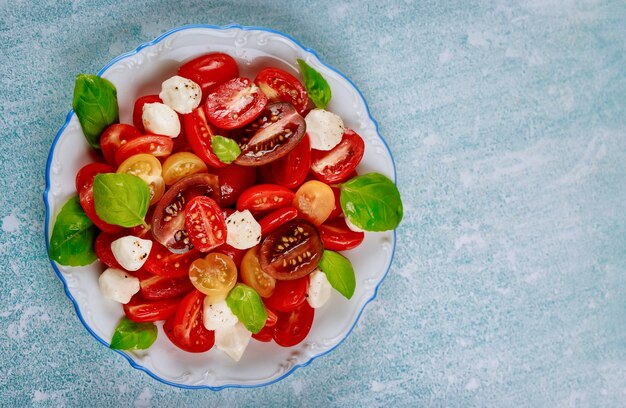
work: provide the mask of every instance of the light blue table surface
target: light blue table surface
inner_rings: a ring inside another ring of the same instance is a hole
[[[36,2],[0,0],[0,284],[0,405],[5,406],[392,406],[423,406],[574,407],[626,405],[626,3],[622,0],[601,1],[555,0],[489,1],[309,2],[161,2],[64,1]],[[70,107],[74,76],[80,72],[95,73],[114,57],[174,27],[188,23],[239,24],[271,27],[295,37],[353,80],[362,91],[395,158],[405,209],[394,262],[376,300],[369,305],[354,332],[338,349],[275,385],[259,389],[212,391],[183,390],[164,385],[131,367],[122,357],[101,346],[82,326],[47,258],[43,236],[45,165],[51,143]]]

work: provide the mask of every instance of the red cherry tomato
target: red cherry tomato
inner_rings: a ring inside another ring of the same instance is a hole
[[[97,227],[103,231],[111,233],[116,233],[121,231],[123,227],[104,222],[96,213],[93,192],[93,184],[96,175],[102,173],[114,173],[115,169],[109,165],[98,163],[90,163],[81,168],[78,172],[76,178],[76,188],[79,195],[79,199],[81,206],[89,218]]]
[[[208,123],[205,111],[203,107],[199,107],[189,114],[183,116],[183,126],[189,145],[195,154],[203,160],[207,165],[216,168],[228,166],[219,160],[213,151],[211,137],[217,134],[213,127]]]
[[[199,251],[193,250],[180,254],[173,253],[156,241],[153,241],[152,249],[143,267],[149,272],[156,275],[169,278],[183,277],[188,274],[189,267],[192,262],[200,257]]]
[[[270,100],[274,102],[278,101],[287,102],[294,106],[300,115],[304,115],[309,105],[309,100],[308,95],[304,87],[297,78],[285,71],[277,68],[268,67],[261,70],[258,74],[254,81]]]
[[[307,302],[303,302],[300,306],[289,312],[285,313],[278,313],[278,320],[274,328],[273,339],[280,345],[284,347],[290,347],[295,345],[304,340],[308,334],[312,325],[314,318],[315,311]]]
[[[202,88],[203,101],[210,91],[220,84],[239,76],[237,63],[231,56],[221,53],[211,53],[196,58],[186,63],[179,68],[178,75],[189,79],[195,82]]]
[[[306,300],[306,296],[309,285],[309,278],[308,275],[301,278],[293,280],[277,280],[273,295],[264,299],[264,303],[270,308],[278,312],[290,312],[300,305]]]
[[[244,191],[238,198],[236,207],[238,211],[248,210],[254,215],[284,207],[291,205],[295,194],[294,192],[285,187],[269,184],[260,184],[251,187]]]
[[[333,220],[328,221],[318,227],[321,239],[325,249],[336,251],[342,251],[352,249],[361,244],[365,235],[363,232],[356,232],[349,229],[343,217],[339,217]]]
[[[105,130],[101,135],[100,142],[101,149],[105,159],[110,165],[114,166],[118,165],[115,158],[116,153],[121,146],[132,140],[141,136],[141,132],[133,126],[128,124],[113,124],[108,127]]]
[[[143,125],[142,117],[143,113],[143,106],[147,103],[155,103],[157,102],[162,103],[162,101],[158,95],[146,95],[148,96],[143,96],[139,98],[135,101],[133,112],[133,123],[138,130],[142,133],[144,133],[145,129]]]
[[[270,342],[273,338],[273,334],[274,330],[273,327],[270,327],[266,325],[257,333],[252,333],[252,338],[262,342]]]
[[[193,198],[187,205],[185,209],[185,226],[194,247],[201,252],[208,252],[226,242],[226,226],[222,211],[218,204],[210,198],[205,196],[199,196]]]
[[[130,157],[139,154],[150,154],[156,157],[163,157],[168,156],[173,152],[174,142],[172,138],[166,136],[156,135],[147,135],[145,136],[141,136],[131,140],[120,146],[115,155],[115,159],[118,166]]]
[[[206,329],[203,322],[203,304],[205,295],[197,290],[194,290],[186,295],[179,305],[171,322],[166,322],[164,328],[170,339],[175,345],[184,350],[190,352],[205,352],[212,348],[214,344],[214,332]]]
[[[316,178],[328,184],[338,183],[346,180],[349,175],[353,172],[362,159],[364,152],[364,143],[361,137],[352,130],[348,129],[344,132],[341,142],[330,151],[323,151],[313,150],[311,156],[311,169]]]
[[[227,244],[224,244],[214,250],[216,252],[224,254],[230,257],[233,261],[238,269],[239,269],[243,258],[247,250],[243,250],[235,248]]]
[[[187,293],[194,288],[187,275],[177,278],[164,277],[152,274],[142,268],[135,272],[135,276],[140,280],[140,293],[144,299],[151,300],[166,299],[176,297]]]
[[[298,217],[298,210],[293,207],[285,207],[273,211],[262,218],[259,222],[261,226],[261,232],[262,236],[265,236],[273,231],[280,226]]]
[[[340,203],[340,194],[341,190],[340,189],[335,187],[331,187],[332,190],[334,195],[335,201],[335,203],[333,209],[330,214],[327,220],[331,220],[338,217],[339,216],[344,213],[343,212]]]
[[[221,194],[221,204],[224,208],[235,204],[241,193],[248,188],[255,184],[257,176],[257,171],[255,167],[239,166],[235,164],[232,164],[225,167],[213,170],[212,173],[218,176],[218,178]]]
[[[117,239],[125,235],[126,234],[120,233],[113,234],[102,231],[97,237],[94,244],[94,250],[99,260],[107,266],[112,268],[123,269],[121,265],[117,261],[114,256],[111,250],[111,243]]]
[[[172,298],[156,300],[149,300],[145,299],[139,294],[135,294],[128,303],[123,305],[124,312],[129,319],[135,322],[152,322],[166,319],[173,315],[182,299],[182,297],[178,298]]]
[[[276,160],[269,164],[269,174],[272,181],[276,184],[293,189],[299,187],[306,179],[311,163],[311,150],[308,136],[305,134],[304,138],[300,141],[296,147],[280,159]]]
[[[259,88],[246,78],[234,78],[216,87],[207,97],[205,106],[207,118],[211,123],[220,128],[225,129],[233,129],[241,127],[253,121],[263,110],[267,104],[267,98]]]

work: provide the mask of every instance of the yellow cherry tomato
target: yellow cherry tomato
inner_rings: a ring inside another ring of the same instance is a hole
[[[159,160],[152,155],[148,154],[137,154],[130,157],[121,163],[117,170],[117,173],[127,173],[137,176],[146,182],[150,189],[151,198],[150,205],[152,205],[159,201],[163,195],[165,190],[165,184],[162,176],[161,175],[162,168]]]
[[[172,185],[184,177],[191,174],[202,173],[208,172],[208,169],[205,163],[199,157],[192,153],[188,152],[178,152],[168,157],[163,164],[162,175],[166,185]]]
[[[233,260],[226,255],[219,253],[211,253],[204,258],[198,259],[191,263],[189,270],[189,277],[191,282],[198,290],[206,295],[210,302],[218,302],[225,299],[230,290],[234,287],[237,281],[237,269]]]
[[[320,181],[314,180],[310,180],[301,185],[295,194],[292,205],[298,209],[302,215],[309,219],[314,225],[321,225],[330,215],[333,210],[335,203],[334,194],[330,186]]]

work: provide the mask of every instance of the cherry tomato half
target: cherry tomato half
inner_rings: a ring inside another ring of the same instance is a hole
[[[189,79],[197,83],[202,88],[203,99],[205,99],[209,92],[218,85],[238,76],[238,67],[236,61],[229,55],[222,53],[211,53],[196,58],[183,64],[178,71],[178,75]]]
[[[214,250],[214,252],[223,254],[231,258],[235,264],[238,269],[239,269],[243,258],[246,252],[246,250],[237,249],[225,243],[219,247]]]
[[[268,298],[273,294],[276,282],[274,278],[263,271],[259,262],[258,255],[258,246],[255,246],[247,251],[242,260],[240,269],[241,279],[245,284],[251,287],[262,297]]]
[[[140,293],[142,297],[148,300],[154,300],[171,298],[186,294],[194,288],[187,275],[176,278],[159,276],[151,273],[142,268],[135,272],[135,276],[140,280]]]
[[[187,276],[190,264],[201,256],[198,250],[193,250],[183,253],[173,253],[156,241],[153,241],[152,249],[143,267],[149,272],[159,276],[171,278]]]
[[[172,185],[186,176],[198,173],[204,173],[208,171],[206,164],[195,154],[188,152],[176,152],[166,159],[162,166],[162,175],[166,185]]]
[[[148,154],[136,154],[123,161],[117,169],[117,173],[126,173],[134,175],[140,178],[146,182],[150,189],[150,205],[157,203],[163,195],[165,190],[165,184],[161,175],[162,171],[162,166],[158,159],[152,155]]]
[[[257,75],[254,81],[269,99],[274,102],[280,101],[289,103],[294,106],[300,115],[304,115],[309,105],[309,100],[308,95],[304,87],[297,78],[285,71],[277,68],[269,67],[261,70]]]
[[[172,298],[156,300],[149,300],[145,299],[139,294],[135,294],[128,303],[123,305],[124,312],[129,319],[135,322],[153,322],[166,319],[173,315],[182,299],[182,297],[178,298]]]
[[[288,313],[278,313],[278,320],[274,328],[273,338],[276,343],[284,347],[290,347],[296,345],[305,339],[309,332],[313,322],[315,313],[313,308],[307,302],[303,302],[300,306]]]
[[[325,249],[336,251],[342,251],[352,249],[361,244],[364,239],[365,234],[362,232],[356,232],[347,227],[344,217],[339,217],[337,218],[326,222],[318,227],[321,238]]]
[[[285,207],[273,211],[268,214],[259,221],[261,228],[261,232],[262,236],[265,236],[277,228],[285,223],[294,219],[298,217],[298,212],[296,208],[292,207]]]
[[[103,263],[109,267],[120,269],[124,269],[117,261],[111,250],[111,243],[117,239],[125,235],[121,232],[113,234],[102,231],[97,237],[94,244],[94,250],[99,260]]]
[[[90,220],[100,229],[105,232],[114,233],[121,231],[123,227],[107,223],[98,216],[95,210],[95,206],[93,194],[93,184],[96,175],[102,173],[112,173],[116,171],[109,165],[98,163],[89,163],[79,170],[76,177],[76,188],[79,195],[79,199],[81,206]]]
[[[199,157],[208,165],[214,168],[226,167],[226,164],[220,161],[213,151],[211,137],[217,134],[213,127],[208,122],[204,108],[201,106],[193,111],[189,114],[183,116],[183,125],[189,145],[195,154]]]
[[[208,197],[204,196],[196,196],[187,205],[185,209],[185,227],[193,245],[196,249],[202,252],[208,252],[226,242],[226,224],[220,207],[215,201]]]
[[[133,126],[128,124],[113,124],[105,129],[100,138],[100,144],[103,155],[106,161],[113,166],[119,165],[116,161],[116,153],[121,146],[132,140],[141,136],[141,132]]]
[[[212,303],[218,302],[225,299],[228,293],[236,284],[238,275],[236,266],[231,258],[223,254],[214,252],[209,254],[205,258],[196,259],[189,267],[189,278],[193,285],[201,292],[207,296]]]
[[[270,179],[274,183],[286,187],[294,189],[301,185],[305,181],[311,165],[311,149],[308,135],[305,134],[302,140],[291,151],[281,158],[272,162],[268,166],[267,172]]]
[[[266,325],[258,333],[254,333],[252,334],[252,338],[262,342],[270,342],[273,338],[273,331],[274,331],[273,327],[270,327]]]
[[[179,305],[173,317],[167,320],[164,325],[164,330],[168,337],[173,343],[184,351],[193,352],[204,352],[210,350],[214,344],[214,332],[206,329],[203,322],[203,310],[204,294],[196,290],[194,290],[186,295]]]
[[[276,281],[274,292],[271,297],[264,299],[264,302],[268,307],[277,312],[289,312],[293,310],[306,300],[306,296],[309,286],[309,277],[306,276],[295,280],[285,281]]]
[[[335,197],[330,186],[317,180],[311,180],[304,183],[296,192],[292,205],[298,209],[300,213],[315,225],[319,225],[328,219],[335,206]]]
[[[247,189],[239,196],[236,207],[238,211],[248,210],[254,215],[284,207],[291,205],[295,195],[291,190],[281,186],[269,184],[258,184]]]
[[[207,97],[205,105],[205,112],[209,121],[214,125],[223,129],[233,129],[241,127],[253,121],[263,110],[267,104],[268,100],[264,93],[253,83],[247,78],[240,77],[232,79],[216,87]]]
[[[341,142],[330,151],[323,151],[313,150],[311,156],[311,169],[316,178],[328,184],[338,183],[347,180],[349,175],[353,172],[363,157],[365,145],[363,140],[358,134],[348,128],[343,134]]]
[[[141,136],[128,141],[119,148],[116,153],[115,158],[117,164],[120,164],[130,157],[139,154],[149,154],[158,157],[162,157],[169,156],[172,152],[174,145],[173,139],[170,137],[158,135],[147,135],[145,136]]]
[[[142,117],[143,113],[143,106],[148,103],[155,103],[157,102],[162,103],[162,101],[158,95],[147,95],[139,98],[135,101],[133,112],[133,123],[136,128],[141,132],[139,133],[144,133],[145,129],[143,125]]]
[[[330,214],[327,220],[331,220],[338,217],[343,214],[343,211],[341,207],[340,200],[340,195],[341,191],[340,189],[335,187],[331,187],[334,197],[335,201],[333,209]]]
[[[253,167],[239,166],[235,164],[233,164],[211,171],[218,176],[219,183],[221,194],[221,204],[224,208],[235,204],[241,193],[248,188],[255,184],[257,176],[257,170]]]

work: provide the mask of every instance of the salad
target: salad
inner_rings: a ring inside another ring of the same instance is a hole
[[[159,334],[155,322],[163,321],[163,333],[176,346],[187,352],[205,352],[215,347],[239,362],[251,339],[291,347],[303,341],[309,333],[317,308],[325,307],[333,289],[350,300],[356,287],[355,270],[343,254],[362,243],[366,231],[394,230],[402,219],[402,203],[395,183],[379,173],[356,174],[366,145],[357,133],[345,127],[342,118],[326,109],[333,95],[324,77],[302,60],[297,60],[302,81],[287,71],[271,66],[262,68],[253,79],[240,76],[236,60],[224,53],[209,53],[182,64],[176,74],[162,83],[159,95],[145,95],[134,101],[133,124],[120,124],[116,87],[108,80],[92,75],[77,75],[73,105],[87,142],[99,153],[99,160],[81,167],[76,176],[76,195],[69,199],[56,217],[49,246],[50,258],[62,265],[79,266],[100,262],[104,269],[98,280],[101,296],[119,303],[124,315],[112,336],[110,348],[129,350],[150,348]]]

